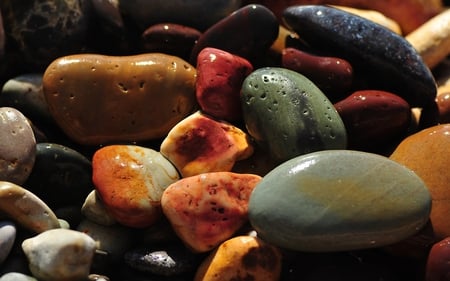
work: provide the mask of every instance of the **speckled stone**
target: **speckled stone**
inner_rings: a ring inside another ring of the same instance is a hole
[[[300,156],[283,163],[268,173],[254,189],[249,202],[249,220],[260,238],[271,244],[296,251],[315,252],[330,252],[372,248],[391,244],[400,241],[417,233],[428,221],[431,208],[431,196],[424,182],[413,171],[386,157],[377,154],[348,150],[326,150]]]
[[[266,67],[255,70],[244,80],[241,92],[241,103],[243,111],[243,118],[248,132],[255,140],[274,160],[279,163],[300,155],[315,151],[327,149],[345,149],[347,144],[346,130],[340,117],[333,105],[318,87],[310,80],[301,74],[284,68],[272,67]]]
[[[14,108],[10,107],[0,107],[0,118],[2,121],[0,125],[0,180],[7,181],[20,185],[26,181],[32,170],[35,162],[36,152],[36,140],[30,124],[28,120],[21,112]]]
[[[3,263],[8,256],[13,246],[16,239],[16,228],[14,223],[7,221],[1,221],[0,224],[0,265]]]

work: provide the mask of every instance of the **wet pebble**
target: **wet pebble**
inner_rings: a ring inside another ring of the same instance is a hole
[[[164,214],[168,219],[177,234],[188,247],[190,249],[196,252],[206,252],[211,250],[217,246],[222,242],[230,238],[247,220],[247,207],[250,194],[255,186],[261,179],[261,177],[253,174],[239,174],[228,172],[212,172],[184,178],[172,184],[165,190],[161,199],[161,204]]]
[[[29,262],[29,268],[35,278],[45,281],[62,280],[82,280],[87,279],[96,247],[95,241],[88,235],[74,230],[64,229],[56,229],[46,231],[36,236],[26,239],[22,243],[22,248]]]
[[[158,152],[152,149],[139,146],[129,145],[111,145],[98,149],[93,156],[92,164],[93,174],[93,180],[96,190],[109,213],[113,216],[116,221],[126,226],[140,228],[149,226],[156,222],[162,216],[160,204],[161,197],[165,189],[171,184],[177,181],[179,178],[178,172],[172,164]]]
[[[276,162],[280,163],[302,154],[325,149],[345,149],[347,145],[346,131],[340,116],[329,100],[313,82],[301,74],[288,69],[273,67],[266,67],[255,70],[245,79],[242,87],[241,102],[243,110],[243,118],[248,132],[255,140]]]
[[[426,281],[445,280],[449,280],[450,276],[450,270],[449,266],[450,256],[450,237],[447,237],[433,244],[430,250],[427,258],[426,267],[426,274],[425,279]]]
[[[11,222],[7,221],[1,221],[0,224],[0,265],[3,263],[8,256],[13,246],[16,239],[16,232],[17,232],[15,224]]]
[[[296,251],[313,252],[322,252],[345,251],[378,247],[398,242],[417,233],[429,219],[431,207],[431,196],[425,183],[413,171],[386,157],[371,153],[348,150],[324,150],[297,157],[281,164],[267,174],[255,188],[249,200],[249,220],[261,239],[278,246]]]

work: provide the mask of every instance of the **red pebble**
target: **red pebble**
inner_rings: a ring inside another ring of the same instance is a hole
[[[196,94],[198,102],[202,110],[213,117],[229,121],[234,121],[239,120],[242,116],[240,101],[240,92],[242,84],[245,78],[252,72],[253,68],[252,64],[247,60],[241,57],[216,48],[205,48],[199,54],[197,60],[197,73]]]
[[[426,268],[426,276],[425,281],[446,281],[450,280],[450,237],[448,237],[434,244],[431,249],[429,253]]]

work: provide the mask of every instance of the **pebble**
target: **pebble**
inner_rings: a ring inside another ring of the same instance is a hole
[[[116,221],[113,216],[109,214],[105,206],[101,200],[97,191],[94,189],[89,193],[84,202],[81,209],[81,213],[88,219],[93,222],[97,223],[101,225],[108,226],[112,225],[116,223]]]
[[[332,102],[336,102],[348,96],[353,82],[353,69],[350,63],[343,59],[312,54],[295,48],[285,48],[282,52],[281,63],[282,67],[298,72],[305,76],[315,84]]]
[[[43,89],[51,114],[63,131],[75,142],[84,145],[97,145],[118,142],[146,141],[164,137],[171,128],[194,110],[196,105],[195,94],[196,69],[181,58],[160,53],[149,53],[145,54],[126,56],[110,56],[91,54],[77,54],[58,58],[47,67],[43,77]]]
[[[183,178],[209,172],[230,171],[234,165],[236,161],[248,158],[253,152],[253,148],[249,136],[243,131],[237,127],[227,122],[216,120],[201,112],[197,111],[180,122],[172,128],[166,137],[162,142],[160,148],[160,153],[168,159],[177,169]]]
[[[34,166],[36,153],[36,140],[30,124],[28,120],[21,112],[14,108],[10,107],[0,107],[0,130],[1,134],[0,141],[0,159],[2,160],[0,166],[0,180],[4,181],[8,181],[19,185],[24,183],[29,176]]]
[[[348,135],[348,148],[352,149],[370,151],[374,149],[379,149],[387,145],[400,140],[406,136],[411,123],[411,109],[408,103],[403,99],[397,95],[388,92],[375,90],[361,90],[355,92],[343,100],[334,104],[335,107],[342,119],[346,128]]]
[[[446,90],[437,95],[436,99],[436,103],[438,107],[439,115],[439,123],[443,124],[444,123],[450,123],[450,85],[449,85]]]
[[[431,248],[428,255],[426,265],[426,272],[425,281],[445,280],[449,280],[450,276],[449,259],[450,261],[450,236],[435,243]]]
[[[167,187],[162,196],[161,203],[164,215],[168,218],[174,230],[180,238],[192,251],[200,253],[210,251],[224,241],[230,238],[247,220],[247,207],[250,194],[255,186],[261,179],[261,177],[253,174],[239,174],[228,172],[214,172],[212,173],[206,173],[195,176],[183,178]]]
[[[367,87],[377,90],[382,90],[394,93],[401,96],[413,107],[425,107],[433,103],[436,96],[437,88],[432,73],[412,45],[403,37],[373,22],[350,13],[332,7],[316,5],[288,7],[283,14],[284,22],[312,47],[349,61],[357,73],[365,73]]]
[[[273,67],[267,67],[254,70],[244,81],[241,92],[241,100],[245,125],[249,133],[262,148],[278,163],[285,161],[300,155],[319,150],[328,149],[345,149],[347,144],[346,130],[339,115],[329,100],[313,82],[301,74],[288,69]]]
[[[247,280],[270,281],[276,281],[280,280],[282,261],[281,251],[277,248],[256,237],[248,236],[236,236],[221,243],[217,249],[208,255],[199,267],[195,276],[194,281],[211,281],[234,280]]]
[[[116,221],[126,226],[137,228],[141,228],[150,226],[162,217],[160,202],[164,190],[171,184],[175,182],[179,179],[178,173],[172,164],[160,153],[152,149],[134,145],[110,145],[99,149],[94,153],[92,161],[93,177],[95,188],[109,213],[113,216]]]
[[[271,46],[277,38],[279,29],[279,25],[278,21],[272,12],[264,6],[260,5],[251,4],[240,8],[216,23],[205,31],[204,31],[191,51],[190,61],[193,65],[197,61],[197,57],[201,50],[207,47],[217,48],[222,50],[244,58],[248,60],[254,65],[256,61],[266,54]]]
[[[38,281],[37,279],[31,276],[17,272],[10,272],[5,274],[0,277],[0,281]]]
[[[440,240],[450,236],[450,222],[447,215],[450,211],[450,205],[448,201],[450,194],[448,187],[450,180],[447,170],[450,164],[447,156],[450,152],[450,136],[450,124],[440,124],[422,130],[402,140],[390,156],[391,159],[407,167],[416,173],[425,183],[429,190],[432,200],[432,206],[430,218],[435,238]]]
[[[15,224],[9,221],[0,221],[0,265],[3,263],[8,256],[13,246],[16,239],[16,234],[17,230],[16,229]]]
[[[415,234],[428,222],[431,206],[431,197],[425,183],[411,170],[398,163],[378,154],[348,150],[325,150],[300,156],[283,163],[267,174],[254,189],[249,200],[249,221],[261,239],[276,246],[296,251],[315,252],[347,251],[385,246],[402,240]]]
[[[196,66],[197,70],[196,95],[201,110],[215,118],[230,121],[237,121],[242,119],[242,112],[240,104],[240,92],[242,84],[245,78],[253,71],[253,67],[249,61],[243,58],[222,50],[214,48],[206,47],[198,54]]]
[[[32,192],[46,203],[50,208],[55,209],[72,205],[81,207],[87,195],[93,190],[91,161],[81,153],[64,145],[43,142],[36,145],[36,153],[34,166],[27,180],[23,185],[27,189]]]
[[[42,281],[71,280],[86,280],[89,274],[90,268],[96,248],[96,242],[88,235],[75,230],[63,229],[52,229],[44,232],[36,236],[26,239],[22,243],[22,248],[29,262],[29,267],[34,277]]]
[[[40,233],[52,229],[60,227],[60,223],[52,210],[47,206],[45,202],[29,191],[20,186],[10,182],[4,181],[0,181],[0,200],[3,204],[0,204],[0,211],[4,213],[16,223],[22,227],[36,233]]]

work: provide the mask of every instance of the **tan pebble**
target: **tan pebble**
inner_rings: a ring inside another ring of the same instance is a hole
[[[84,216],[92,221],[102,225],[108,226],[116,223],[116,221],[112,215],[108,213],[108,212],[100,198],[99,199],[98,192],[94,190],[90,192],[82,206],[81,211]]]
[[[450,9],[447,9],[434,17],[406,36],[406,40],[409,41],[422,57],[425,63],[429,68],[433,68],[436,66],[450,54]]]
[[[279,249],[262,241],[258,238],[253,236],[237,236],[224,242],[202,262],[197,271],[195,276],[194,281],[212,281],[235,280],[247,280],[270,281],[276,281],[280,279],[281,267],[281,254]]]
[[[0,211],[4,212],[12,219],[20,225],[36,233],[40,233],[44,231],[56,228],[60,228],[60,222],[52,210],[38,197],[29,191],[15,184],[4,181],[0,181]]]

